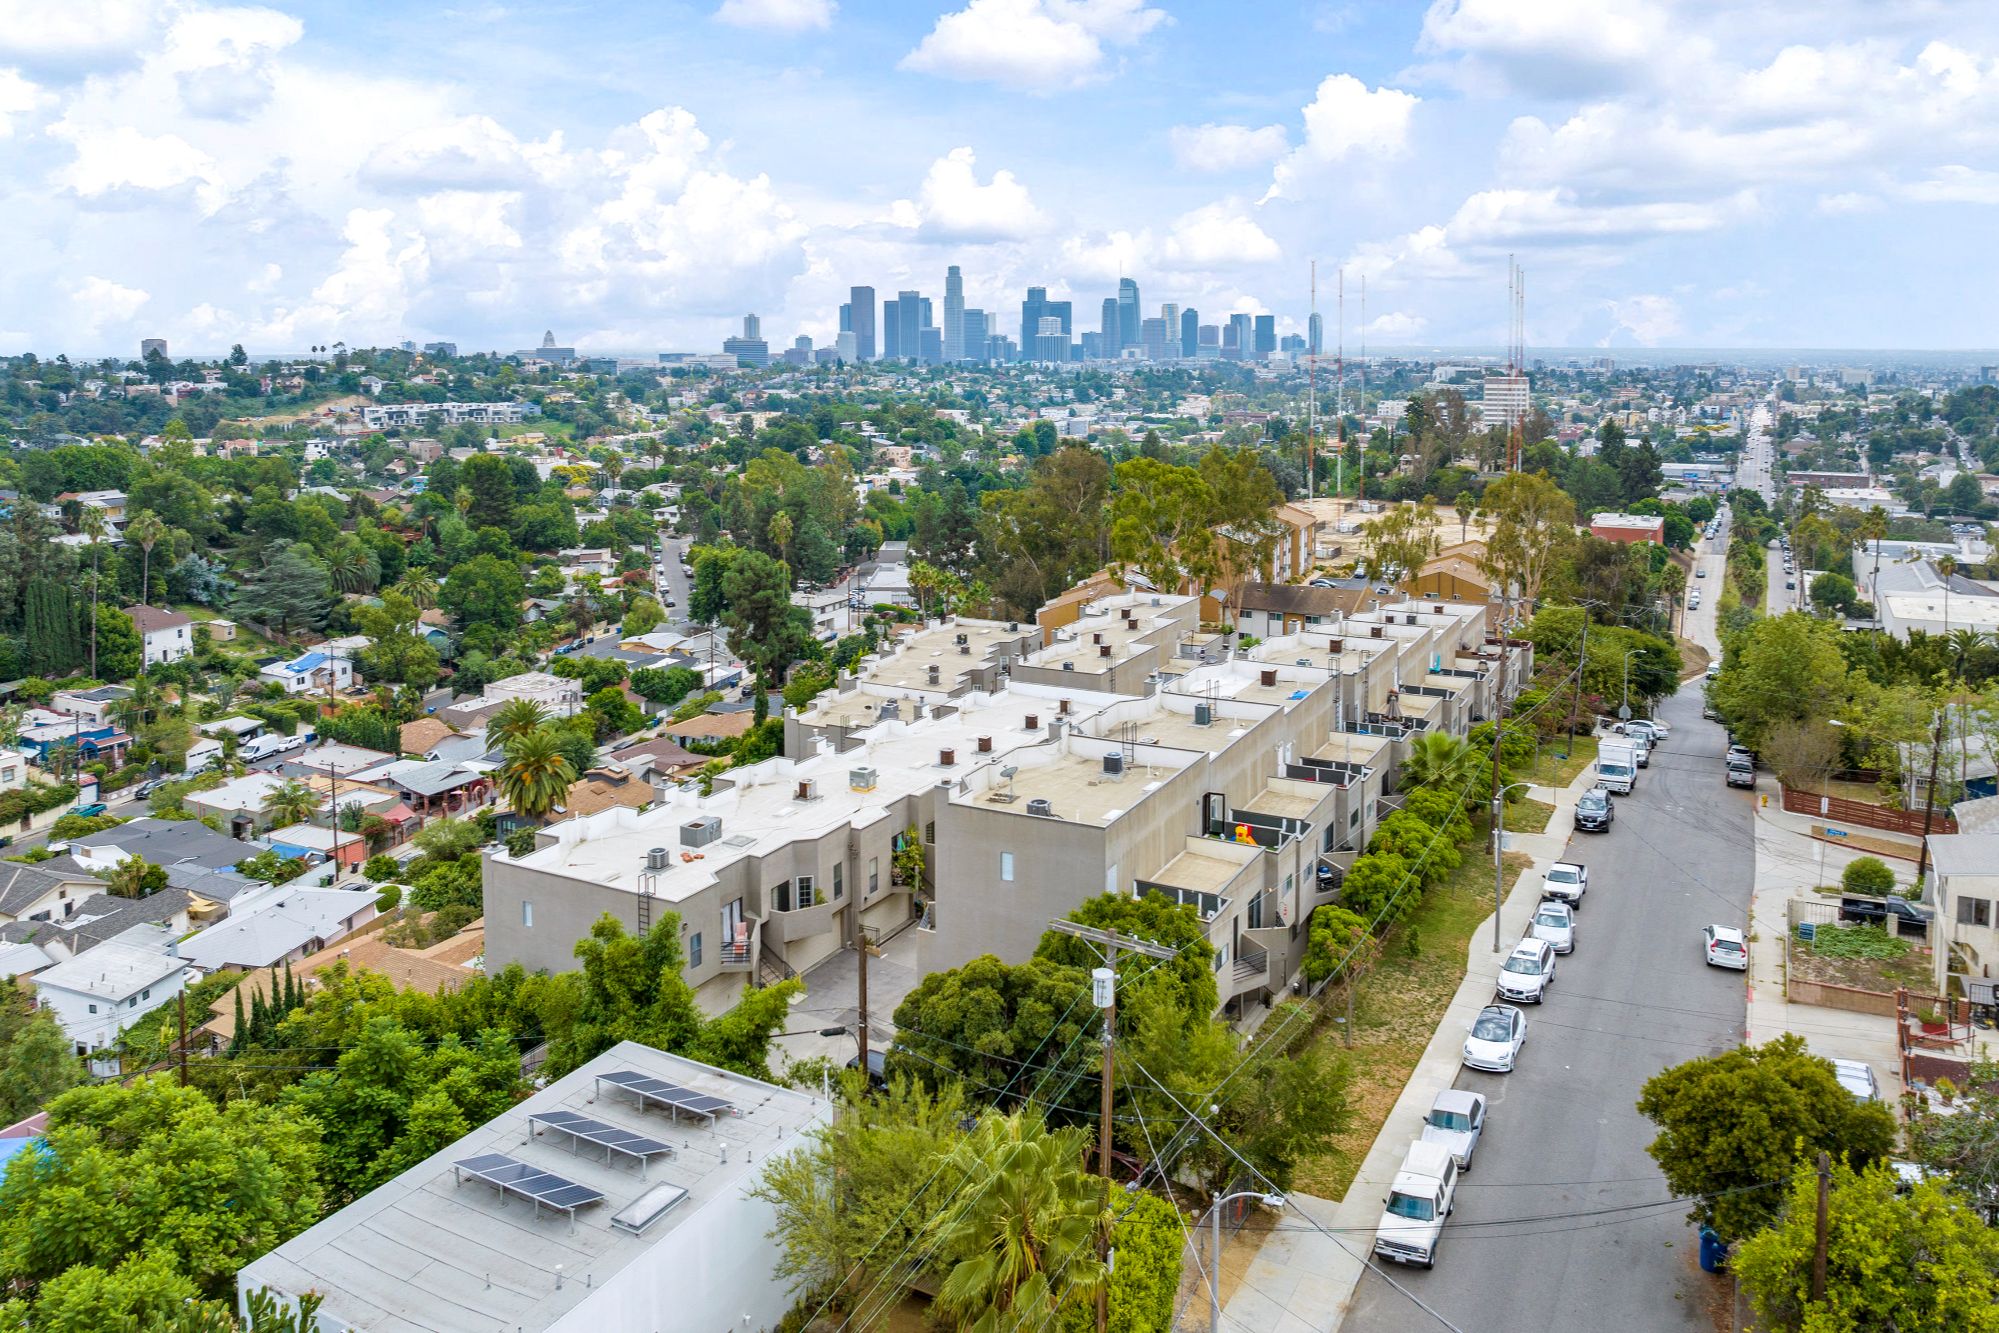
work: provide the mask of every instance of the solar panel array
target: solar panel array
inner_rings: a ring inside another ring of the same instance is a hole
[[[547,1205],[573,1215],[576,1208],[602,1201],[605,1197],[600,1191],[571,1181],[503,1154],[490,1153],[456,1161],[454,1172],[472,1177],[493,1186],[504,1194],[510,1193],[533,1202],[537,1206]]]
[[[529,1114],[530,1126],[537,1124],[561,1131],[576,1140],[590,1143],[605,1149],[607,1161],[611,1153],[621,1153],[644,1162],[657,1155],[673,1155],[673,1148],[665,1143],[568,1110],[556,1109]]]
[[[607,1083],[634,1096],[642,1106],[649,1103],[665,1107],[675,1114],[684,1111],[712,1122],[720,1114],[734,1112],[735,1108],[729,1101],[685,1088],[629,1069],[597,1075],[598,1084]]]

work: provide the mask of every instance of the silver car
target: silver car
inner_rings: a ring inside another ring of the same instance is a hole
[[[1521,941],[1503,963],[1496,982],[1497,993],[1504,1000],[1528,1003],[1540,1003],[1557,967],[1553,949],[1540,939],[1530,937]]]
[[[1537,907],[1530,928],[1532,938],[1546,942],[1558,956],[1571,953],[1575,946],[1575,922],[1573,910],[1565,903],[1555,900],[1544,900]]]
[[[1452,1088],[1438,1093],[1425,1119],[1420,1141],[1439,1145],[1449,1150],[1457,1162],[1461,1172],[1469,1173],[1486,1118],[1487,1100],[1483,1094]]]

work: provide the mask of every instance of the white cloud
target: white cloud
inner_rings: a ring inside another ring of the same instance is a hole
[[[1678,303],[1670,297],[1657,294],[1637,294],[1605,302],[1618,330],[1605,340],[1606,345],[1617,340],[1617,333],[1624,333],[1640,344],[1655,346],[1685,333],[1685,325]]]
[[[1852,214],[1878,212],[1884,205],[1878,197],[1860,192],[1840,192],[1820,196],[1816,204],[1817,212],[1832,216]]]
[[[724,0],[713,16],[716,20],[732,26],[786,33],[828,29],[839,7],[834,0]]]
[[[1427,330],[1429,321],[1424,316],[1401,311],[1393,311],[1381,315],[1369,321],[1364,330],[1374,338],[1391,342],[1404,342],[1418,338]]]
[[[1325,167],[1356,155],[1395,156],[1405,148],[1411,115],[1421,99],[1407,92],[1387,87],[1370,88],[1350,74],[1336,74],[1321,81],[1313,101],[1303,109],[1304,141],[1277,163],[1267,198],[1298,197],[1311,177]]]
[[[1215,269],[1248,263],[1267,263],[1281,258],[1281,247],[1254,221],[1245,215],[1233,202],[1225,201],[1194,210],[1178,219],[1161,249],[1161,258],[1177,268]]]
[[[1417,50],[1424,54],[1457,60],[1439,71],[1461,86],[1488,93],[1512,88],[1536,95],[1571,97],[1647,82],[1665,65],[1696,60],[1709,49],[1699,36],[1674,23],[1669,6],[1657,0],[1534,0],[1526,5],[1513,0],[1434,0],[1425,16]]]
[[[523,240],[509,219],[509,212],[519,205],[521,196],[515,192],[444,191],[420,197],[416,207],[425,234],[434,249],[444,254],[520,249]]]
[[[70,289],[69,296],[75,319],[79,327],[94,335],[108,328],[125,324],[151,299],[149,292],[124,286],[99,276],[87,276]]]
[[[179,16],[168,32],[159,65],[176,74],[181,101],[196,115],[238,120],[264,104],[271,94],[275,73],[274,57],[303,37],[303,24],[295,18],[267,8],[197,9]]]
[[[12,70],[0,69],[0,140],[9,137],[13,134],[13,118],[31,113],[46,100],[46,96],[36,85]]]
[[[1210,123],[1197,126],[1176,126],[1170,132],[1170,142],[1176,159],[1183,168],[1200,171],[1228,171],[1269,162],[1283,154],[1288,145],[1288,136],[1284,126],[1275,124],[1257,128],[1239,125]]]
[[[74,160],[57,173],[57,182],[85,199],[97,199],[127,191],[162,192],[190,185],[207,213],[220,208],[226,197],[215,160],[176,135],[149,136],[128,125],[101,131],[82,131],[59,126],[52,132],[72,139],[76,153]]]
[[[55,78],[77,76],[136,63],[156,40],[160,8],[149,0],[72,0],[63,4],[37,7],[30,15],[24,5],[10,5],[0,17],[0,61]]]
[[[1082,86],[1105,76],[1106,47],[1132,44],[1169,19],[1166,13],[1139,0],[971,0],[965,9],[941,15],[930,33],[900,61],[899,68],[957,80],[986,82],[1044,94]]]
[[[1940,166],[1928,179],[1911,183],[1903,188],[1902,193],[1909,198],[1928,203],[1964,203],[1999,206],[1999,172],[1974,169],[1960,164]]]
[[[890,221],[940,239],[983,241],[1025,238],[1044,229],[1047,220],[1026,189],[1009,170],[996,171],[988,184],[979,183],[974,152],[970,147],[960,147],[931,163],[916,201],[900,200],[891,208]]]
[[[492,118],[480,115],[417,127],[372,151],[362,167],[363,177],[373,186],[394,191],[425,192],[442,188],[495,189],[511,187],[561,149],[559,133],[543,143],[525,143]]]

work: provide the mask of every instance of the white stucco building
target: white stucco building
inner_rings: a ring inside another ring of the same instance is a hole
[[[569,717],[582,710],[582,682],[539,671],[529,671],[488,684],[481,694],[486,703],[503,704],[520,698],[538,704],[552,717]]]
[[[53,1013],[80,1057],[114,1046],[118,1035],[146,1012],[170,1000],[183,989],[186,967],[170,927],[141,925],[36,975],[32,980],[38,1003]]]

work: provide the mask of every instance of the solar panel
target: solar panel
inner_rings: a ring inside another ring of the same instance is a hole
[[[605,1196],[600,1192],[501,1154],[483,1154],[472,1158],[462,1159],[454,1164],[454,1174],[461,1181],[465,1174],[493,1186],[504,1195],[510,1193],[533,1202],[537,1211],[544,1204],[573,1215],[576,1208],[602,1201]]]
[[[613,1151],[638,1159],[642,1164],[655,1155],[673,1155],[673,1149],[667,1144],[572,1111],[551,1110],[531,1114],[528,1118],[531,1125],[537,1124],[562,1131],[574,1140],[589,1142],[605,1149],[607,1161]]]
[[[672,1112],[686,1111],[711,1121],[720,1114],[734,1111],[734,1106],[729,1101],[675,1085],[634,1071],[624,1070],[599,1075],[598,1080],[633,1094],[642,1105],[650,1102],[666,1107]]]

